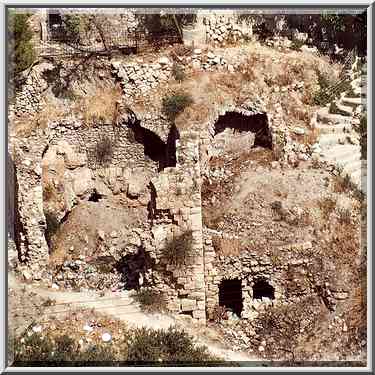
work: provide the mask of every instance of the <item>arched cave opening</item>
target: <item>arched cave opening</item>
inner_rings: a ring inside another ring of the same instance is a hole
[[[275,296],[274,295],[274,289],[266,280],[262,278],[255,281],[253,287],[253,299],[258,299],[267,298],[271,300],[274,300]]]
[[[57,26],[61,27],[63,23],[61,14],[60,14],[58,10],[54,9],[49,9],[48,12],[48,26],[51,28],[57,27]]]
[[[237,279],[232,279],[230,280],[222,280],[219,287],[219,305],[227,308],[232,310],[238,317],[241,317],[241,313],[243,308],[242,293],[241,280]]]
[[[140,121],[137,121],[129,127],[133,132],[135,142],[141,143],[144,147],[144,154],[159,165],[159,171],[163,170],[168,164],[168,159],[167,146],[165,142],[157,135],[153,132],[145,128],[140,125]]]
[[[145,275],[149,269],[153,268],[154,262],[149,253],[147,253],[143,247],[140,247],[136,253],[129,254],[120,259],[115,266],[117,271],[122,274],[122,280],[125,285],[125,289],[138,289],[143,285],[145,285]]]
[[[235,133],[251,132],[255,134],[255,138],[253,147],[258,147],[256,146],[272,149],[272,139],[269,128],[267,115],[265,113],[250,115],[251,116],[246,115],[236,112],[226,112],[224,115],[220,116],[215,124],[214,131],[215,129],[215,136],[220,133],[227,129],[233,129]]]

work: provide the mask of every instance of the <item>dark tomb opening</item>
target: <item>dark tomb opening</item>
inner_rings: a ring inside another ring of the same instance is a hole
[[[141,247],[137,251],[136,253],[129,254],[120,259],[117,263],[115,267],[122,275],[122,280],[125,285],[125,289],[131,290],[132,289],[139,289],[142,285],[144,286],[148,284],[144,277],[148,270],[154,266],[154,260],[151,258],[149,253],[145,251],[145,249]],[[142,278],[143,282],[139,282]]]
[[[226,112],[225,114],[219,117],[215,125],[215,135],[219,134],[228,128],[232,129],[236,132],[250,132],[255,133],[254,147],[262,147],[272,149],[272,137],[269,128],[267,115],[264,113],[256,114],[248,116],[237,112]]]
[[[104,197],[100,194],[95,190],[94,190],[92,194],[90,196],[88,200],[89,201],[94,202],[98,202]]]
[[[133,125],[129,127],[133,130],[134,140],[137,142],[143,144],[144,148],[144,154],[148,157],[155,162],[158,162],[159,166],[159,171],[163,170],[167,163],[167,147],[165,142],[157,135],[153,132],[141,126],[139,120]]]
[[[268,298],[272,300],[275,298],[274,295],[274,289],[267,281],[263,279],[258,279],[260,280],[256,280],[253,286],[253,298],[256,299],[262,299],[262,297]]]
[[[61,14],[56,10],[50,10],[48,14],[48,24],[50,28],[54,28],[61,27],[63,24],[63,22]]]
[[[241,317],[241,313],[243,308],[242,295],[241,280],[235,279],[231,280],[223,280],[219,287],[219,305],[227,308],[232,310],[238,317]]]

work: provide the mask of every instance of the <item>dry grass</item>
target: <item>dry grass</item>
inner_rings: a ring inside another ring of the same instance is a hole
[[[318,201],[318,206],[321,211],[322,217],[324,220],[328,220],[330,216],[331,213],[335,210],[336,206],[336,200],[332,197],[328,196],[323,198]]]
[[[15,125],[15,132],[17,136],[22,137],[28,137],[34,132],[40,129],[46,129],[49,121],[53,121],[57,120],[62,119],[68,115],[70,111],[66,108],[63,108],[50,101],[46,101],[46,102],[41,111],[31,116],[25,117]]]
[[[242,248],[242,244],[240,240],[239,239],[231,238],[233,239],[228,238],[224,238],[216,236],[215,235],[212,239],[213,243],[213,246],[217,255],[224,256],[236,256],[240,255]]]
[[[82,98],[77,98],[70,106],[65,103],[63,107],[59,102],[46,99],[41,111],[31,116],[25,117],[15,123],[15,132],[18,137],[28,137],[34,132],[41,129],[46,129],[50,121],[57,121],[67,117],[73,113],[82,114],[85,125],[89,125],[95,121],[115,121],[117,113],[117,106],[116,102],[121,99],[122,94],[120,89],[117,85],[116,87],[99,87],[93,95]]]
[[[339,176],[335,176],[334,181],[334,188],[333,186],[334,192],[340,193],[344,193],[349,191],[352,189],[352,185],[348,176],[344,177],[337,175]]]
[[[77,103],[76,107],[76,111],[79,111],[83,116],[84,123],[88,126],[94,122],[101,121],[112,122],[116,120],[117,108],[117,101],[121,99],[122,94],[120,89],[117,85],[116,87],[105,87],[97,88],[96,92],[91,96],[83,98]]]
[[[311,145],[316,144],[320,135],[319,129],[314,128],[307,132],[304,136],[304,144],[307,145]]]

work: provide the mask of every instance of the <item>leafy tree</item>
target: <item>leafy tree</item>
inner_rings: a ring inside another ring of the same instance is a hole
[[[302,32],[308,33],[314,44],[319,48],[321,48],[321,42],[327,43],[328,49],[332,49],[335,43],[341,45],[347,50],[350,50],[357,47],[360,54],[365,54],[366,48],[366,34],[367,30],[366,25],[366,13],[358,14],[334,14],[325,12],[320,14],[312,14],[300,15],[292,14],[286,17],[289,28],[296,28]]]
[[[29,26],[28,20],[31,14],[10,12],[8,26],[9,63],[10,73],[18,74],[32,65],[35,60],[36,55],[32,41],[32,32]]]
[[[63,20],[66,32],[67,32],[67,37],[71,39],[73,41],[79,41],[81,28],[81,20],[79,16],[77,15],[65,15]]]

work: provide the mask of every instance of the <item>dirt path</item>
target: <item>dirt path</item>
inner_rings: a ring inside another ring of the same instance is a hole
[[[172,325],[183,329],[193,336],[198,344],[207,346],[209,350],[212,354],[222,358],[226,361],[234,361],[243,362],[256,361],[256,358],[251,357],[245,353],[235,352],[225,346],[221,343],[217,333],[212,327],[203,327],[194,323],[190,320],[186,319],[182,316],[174,316],[167,314],[147,314],[141,311],[140,307],[132,297],[131,292],[127,291],[112,293],[110,292],[101,297],[98,292],[67,292],[33,287],[32,291],[41,297],[55,300],[54,305],[46,308],[45,313],[57,316],[65,315],[71,310],[79,308],[88,309],[93,309],[103,314],[112,316],[125,322],[130,326],[135,327],[144,327],[152,329],[165,329]],[[19,281],[11,274],[8,275],[8,287],[14,289],[21,289],[25,285]]]

